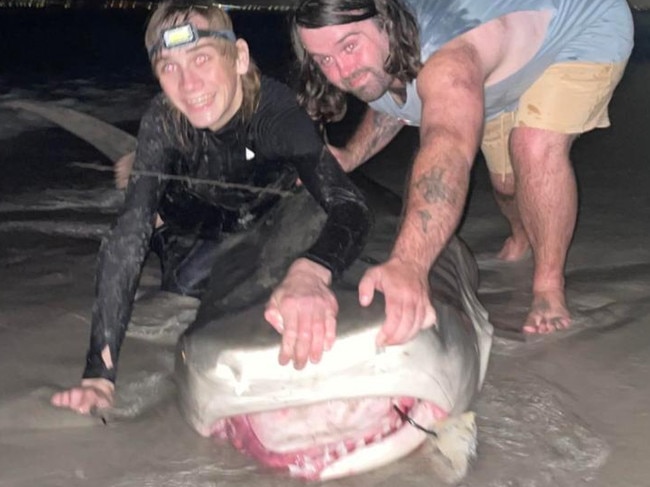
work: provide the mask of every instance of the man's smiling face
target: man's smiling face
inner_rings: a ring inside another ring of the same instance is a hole
[[[386,34],[372,18],[361,21],[312,29],[299,26],[298,34],[305,51],[319,67],[330,83],[342,90],[352,94],[364,102],[371,102],[381,97],[389,88],[394,78],[385,72],[384,65],[389,53],[389,42]]]

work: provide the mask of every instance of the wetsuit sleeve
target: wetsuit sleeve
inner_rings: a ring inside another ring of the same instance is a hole
[[[297,160],[297,167],[300,178],[306,188],[326,211],[328,216],[324,226],[316,242],[305,252],[304,256],[328,268],[332,273],[334,278],[338,278],[342,273],[361,253],[372,225],[372,216],[364,198],[341,168],[331,153],[322,144],[320,152]]]
[[[258,111],[259,121],[256,128],[259,141],[268,157],[288,161],[294,165],[303,184],[327,213],[326,222],[317,240],[304,256],[328,268],[336,278],[357,258],[363,248],[372,225],[372,216],[364,197],[340,167],[333,155],[327,150],[314,125],[302,108],[295,102],[295,94],[283,84],[267,82],[263,86],[262,97]]]
[[[114,382],[119,354],[131,313],[135,294],[143,264],[149,249],[149,243],[155,220],[157,207],[165,184],[160,178],[136,174],[148,172],[160,174],[165,171],[166,155],[165,143],[158,114],[162,108],[155,100],[140,125],[134,170],[126,190],[125,201],[117,219],[109,234],[103,238],[99,251],[95,290],[96,295],[92,311],[91,334],[83,378],[104,378]],[[110,362],[106,363],[101,353],[106,349],[110,352]]]

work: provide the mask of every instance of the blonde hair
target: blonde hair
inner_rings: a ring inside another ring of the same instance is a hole
[[[160,41],[163,30],[190,22],[192,17],[199,16],[208,21],[209,30],[233,30],[232,21],[227,13],[221,8],[215,5],[203,6],[169,0],[160,4],[152,14],[148,23],[145,34],[145,45],[148,52]],[[259,100],[260,84],[260,71],[253,59],[250,59],[248,71],[241,77],[243,96],[241,111],[243,119],[249,119],[257,108]],[[215,38],[216,45],[219,53],[234,64],[237,60],[238,52],[236,44],[228,39]],[[178,128],[184,128],[183,133],[187,133],[189,123],[178,110],[174,109],[176,113],[175,119],[181,124]],[[155,65],[159,55],[159,50],[151,56],[151,66],[155,73]]]

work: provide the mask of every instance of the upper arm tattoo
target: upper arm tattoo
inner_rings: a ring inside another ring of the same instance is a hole
[[[366,160],[383,148],[394,138],[404,125],[400,120],[392,116],[379,112],[373,112],[372,125],[372,137],[370,137],[363,155],[363,160]]]

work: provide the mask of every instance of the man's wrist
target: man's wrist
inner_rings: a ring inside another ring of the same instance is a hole
[[[328,267],[321,263],[308,257],[302,257],[293,262],[289,270],[289,273],[294,272],[305,272],[314,275],[323,281],[327,286],[331,285],[333,273]]]
[[[84,378],[81,382],[82,387],[92,387],[99,390],[103,393],[107,395],[111,395],[114,393],[115,387],[114,383],[107,379],[103,378]]]
[[[400,266],[410,268],[415,273],[424,275],[428,274],[429,270],[434,262],[422,262],[422,259],[414,259],[412,253],[406,253],[394,250],[389,257],[389,261],[394,261]]]

